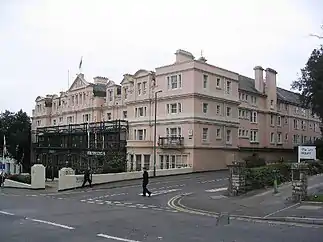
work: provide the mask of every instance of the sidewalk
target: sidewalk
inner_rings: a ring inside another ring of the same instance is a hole
[[[278,189],[279,193],[275,194],[273,193],[273,189],[269,189],[261,191],[253,191],[245,195],[237,197],[226,197],[224,191],[221,192],[193,194],[187,196],[183,196],[178,202],[178,205],[186,208],[187,209],[194,209],[206,211],[213,213],[227,213],[231,215],[266,218],[281,217],[306,217],[321,218],[323,224],[323,208],[322,204],[296,204],[291,201],[292,190],[291,183],[281,185]],[[309,195],[323,189],[323,175],[319,175],[317,176],[313,176],[309,178]]]

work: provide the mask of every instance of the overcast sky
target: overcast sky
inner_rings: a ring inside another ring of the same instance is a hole
[[[278,85],[289,90],[291,82],[297,78],[297,74],[306,62],[311,52],[321,42],[313,37],[309,37],[309,33],[320,33],[320,26],[323,22],[323,0],[200,0],[196,1],[178,0],[34,0],[0,0],[0,111],[7,109],[16,111],[22,108],[30,114],[35,104],[36,96],[57,93],[68,88],[68,68],[70,72],[70,84],[78,71],[78,67],[81,56],[83,56],[83,72],[89,82],[95,76],[105,76],[119,83],[125,73],[133,73],[140,69],[154,70],[155,67],[172,63],[174,59],[174,52],[180,48],[190,51],[198,58],[202,50],[209,63],[224,68],[252,77],[254,66],[270,67],[278,71]]]

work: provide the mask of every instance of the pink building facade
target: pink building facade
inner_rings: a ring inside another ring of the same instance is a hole
[[[140,170],[145,166],[153,169],[154,161],[153,154],[154,140],[155,94],[157,98],[156,123],[156,169],[180,168],[190,166],[196,171],[225,169],[233,160],[241,158],[257,153],[268,160],[277,160],[282,156],[286,159],[291,159],[296,153],[292,151],[295,146],[311,142],[320,137],[320,120],[309,111],[300,105],[299,95],[290,91],[279,88],[276,84],[276,71],[269,68],[265,70],[259,66],[254,68],[255,78],[248,78],[237,73],[208,64],[204,57],[197,59],[189,52],[182,50],[177,50],[175,54],[175,62],[169,65],[156,68],[155,72],[141,69],[134,74],[125,74],[120,85],[104,77],[95,77],[93,83],[87,82],[83,74],[79,74],[69,89],[59,95],[49,95],[37,98],[32,120],[32,128],[61,125],[76,123],[96,122],[105,120],[124,119],[129,121],[129,132],[127,144],[128,160],[128,170]],[[46,102],[52,103],[51,107],[47,107]]]

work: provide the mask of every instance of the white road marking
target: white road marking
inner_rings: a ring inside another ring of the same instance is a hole
[[[0,210],[0,214],[8,215],[13,216],[14,216],[14,214],[9,212],[1,211]]]
[[[273,215],[283,211],[287,210],[296,206],[300,204],[301,203],[298,203],[294,204],[290,206],[284,208],[271,213],[266,215],[267,216],[262,217],[264,218],[267,218]]]
[[[32,221],[46,224],[58,227],[67,229],[72,230],[75,228],[68,226],[52,222],[42,220],[34,219],[27,218],[25,219],[30,220]]]
[[[164,190],[158,191],[151,193],[151,196],[155,196],[163,194],[165,194],[181,190],[182,189],[172,189],[168,190]],[[142,193],[138,194],[138,195],[142,196],[144,194]]]
[[[216,188],[208,190],[204,190],[207,192],[215,192],[224,191],[228,189],[227,187],[222,187],[220,188]]]
[[[300,206],[296,209],[311,210],[317,210],[322,208],[322,206],[318,206],[308,205],[303,205],[301,206]]]
[[[128,242],[139,242],[141,241],[127,239],[113,236],[108,235],[104,234],[97,234],[98,237],[102,237],[103,238],[115,240],[119,241]]]

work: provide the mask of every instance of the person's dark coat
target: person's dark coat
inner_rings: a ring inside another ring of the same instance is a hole
[[[143,184],[146,185],[149,183],[149,176],[147,171],[145,170],[143,173]]]

